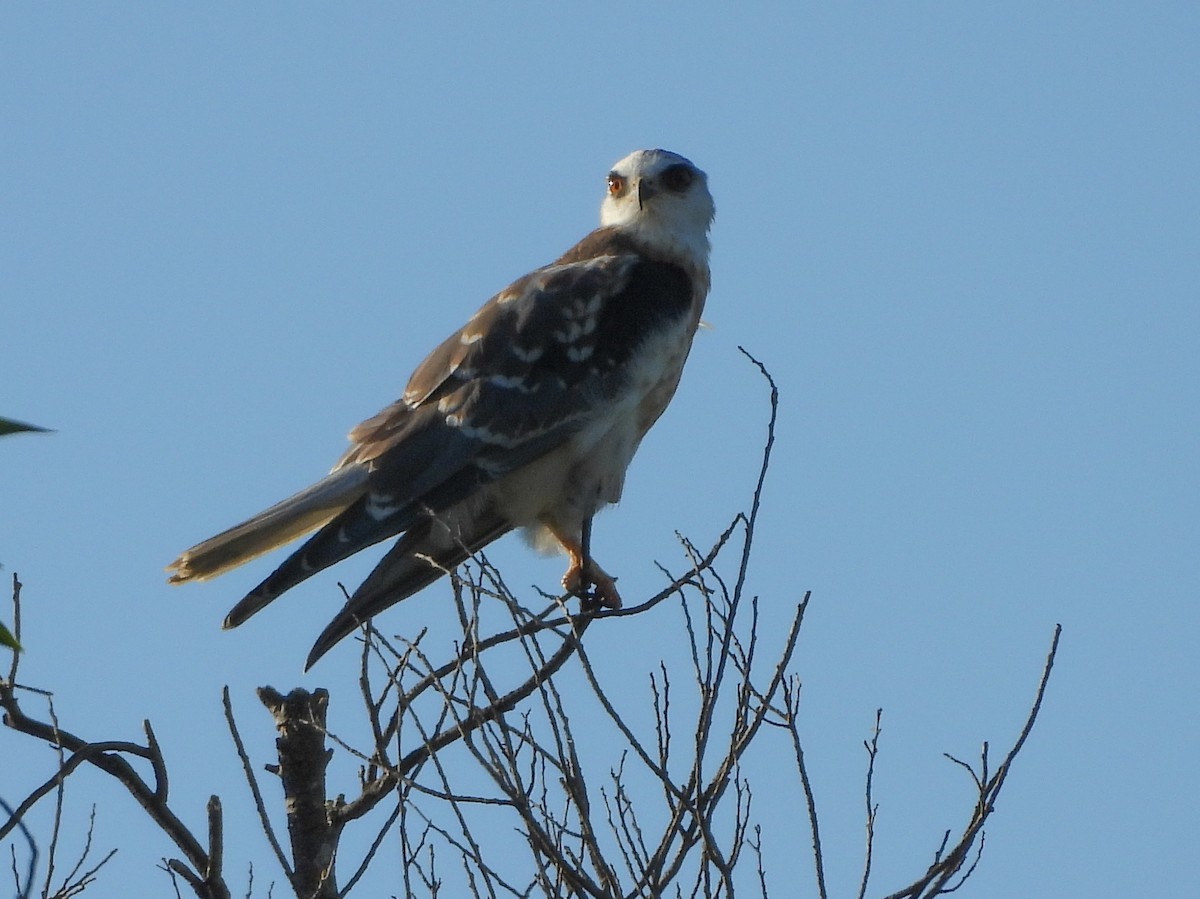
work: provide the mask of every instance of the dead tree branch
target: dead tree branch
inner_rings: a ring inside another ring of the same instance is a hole
[[[295,688],[286,697],[270,687],[258,689],[259,699],[272,715],[279,733],[276,743],[279,763],[275,770],[282,784],[294,867],[290,878],[297,896],[315,899],[335,899],[339,895],[333,863],[343,822],[330,814],[326,796],[326,770],[332,751],[325,748],[326,716],[329,695],[324,689],[311,692]]]

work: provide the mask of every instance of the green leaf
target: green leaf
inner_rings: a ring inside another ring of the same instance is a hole
[[[18,652],[22,651],[22,648],[16,639],[4,624],[0,622],[0,646],[8,647]]]
[[[17,433],[26,432],[48,432],[49,429],[0,417],[0,436],[4,436]]]

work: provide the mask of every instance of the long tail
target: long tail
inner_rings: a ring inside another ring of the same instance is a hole
[[[227,629],[239,626],[282,594],[321,571],[374,544],[428,524],[431,515],[443,517],[461,531],[475,532],[470,506],[454,509],[478,484],[477,472],[469,469],[439,485],[417,500],[402,503],[381,513],[372,503],[377,495],[368,491],[327,522],[230,610],[223,625]],[[419,546],[420,536],[401,538],[401,546]]]
[[[471,555],[513,528],[508,521],[491,509],[457,521],[449,527],[442,521],[428,519],[409,529],[384,556],[343,608],[318,637],[306,661],[305,670],[309,669],[333,646],[378,613],[416,593],[463,562]],[[451,513],[447,518],[458,518]]]
[[[171,571],[168,583],[209,579],[260,556],[327,523],[364,494],[367,488],[367,470],[365,466],[349,465],[334,471],[313,485],[247,520],[183,552],[166,570]]]

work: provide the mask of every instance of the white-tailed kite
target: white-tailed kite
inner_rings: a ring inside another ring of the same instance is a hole
[[[621,606],[614,579],[590,558],[590,524],[595,512],[620,498],[626,470],[642,438],[664,410],[675,392],[710,286],[708,232],[715,212],[705,174],[683,157],[665,150],[640,150],[618,161],[608,174],[599,227],[554,262],[527,274],[492,298],[415,369],[401,398],[349,432],[350,448],[324,479],[244,522],[183,552],[169,567],[171,583],[209,579],[316,529],[312,536],[229,612],[224,627],[236,627],[292,586],[362,549],[399,534],[399,538],[320,636],[308,657],[306,668],[367,619],[420,590],[506,531],[521,527],[538,549],[560,548],[570,557],[563,588],[613,608]]]

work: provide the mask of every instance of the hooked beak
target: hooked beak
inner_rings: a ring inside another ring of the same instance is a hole
[[[637,185],[639,209],[643,209],[645,201],[659,193],[658,189],[646,179],[641,179]]]

